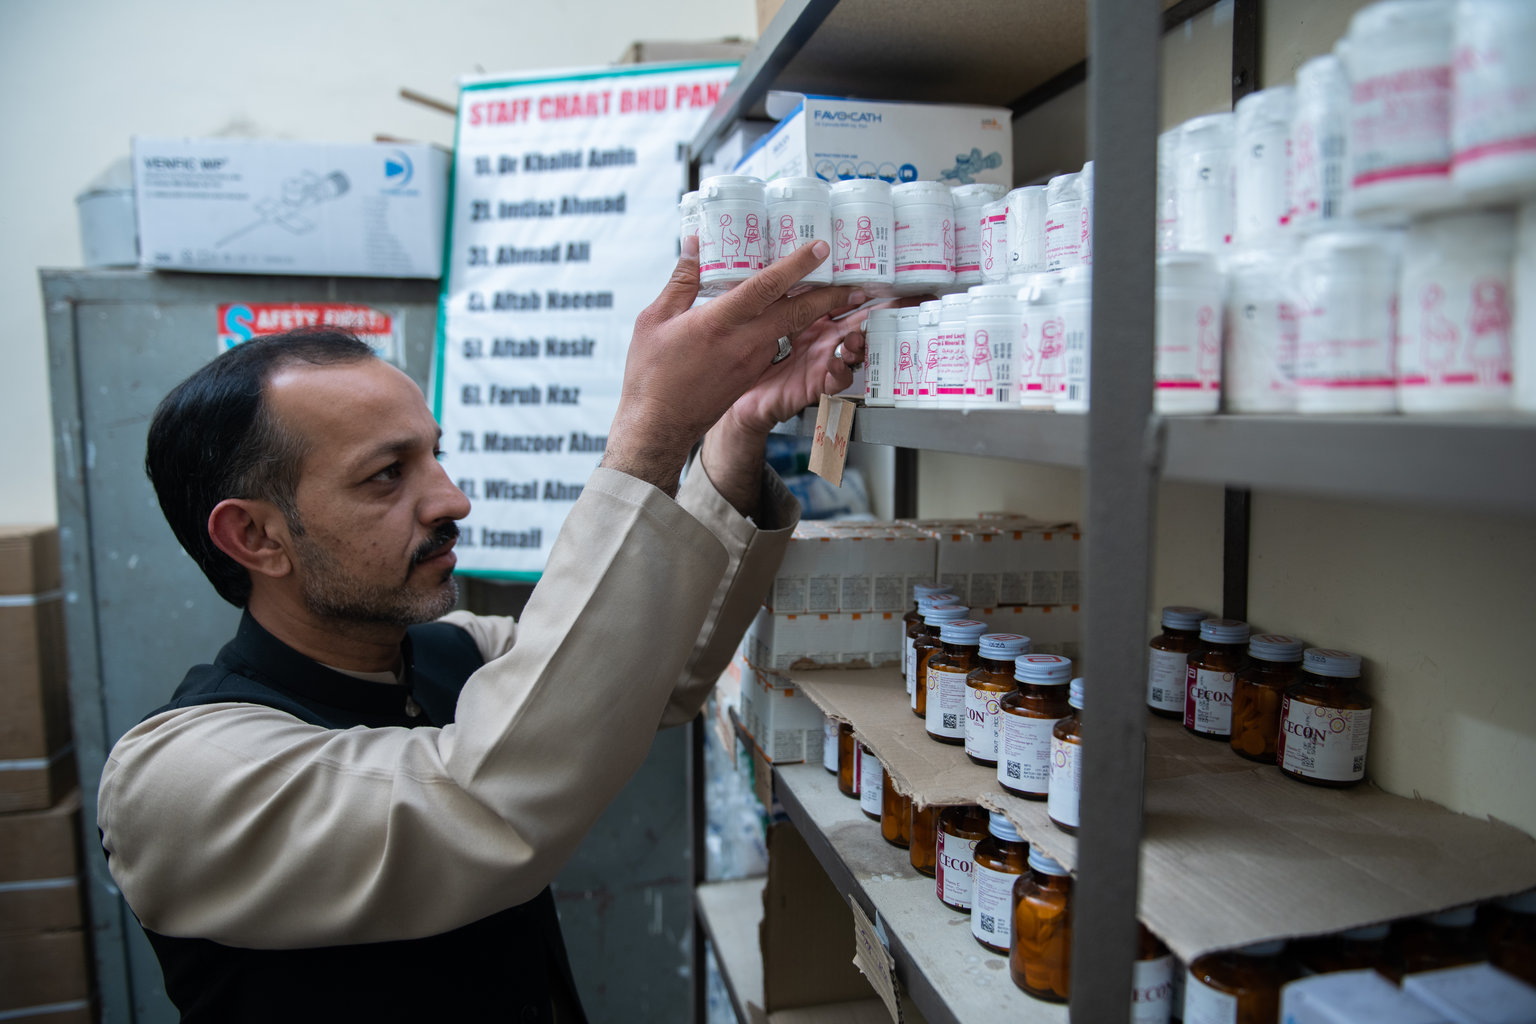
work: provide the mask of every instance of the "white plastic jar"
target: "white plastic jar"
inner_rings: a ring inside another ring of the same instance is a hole
[[[980,246],[980,260],[982,276],[985,283],[1000,283],[1007,280],[1009,272],[1008,201],[1006,197],[987,204],[982,210]]]
[[[1082,200],[1081,178],[1079,173],[1069,173],[1051,178],[1046,187],[1045,256],[1047,271],[1060,271],[1082,265]]]
[[[1055,359],[1057,365],[1064,350],[1064,325],[1056,309],[1055,299],[1059,283],[1055,275],[1040,273],[1026,277],[1016,293],[1022,307],[1019,337],[1015,347],[1015,376],[1018,405],[1025,409],[1054,410],[1056,388],[1046,382],[1045,373],[1048,359]]]
[[[889,365],[890,393],[894,405],[901,406],[915,401],[915,374],[919,341],[918,331],[920,310],[916,306],[903,308],[897,311],[896,327],[892,361]]]
[[[950,187],[935,181],[914,181],[892,186],[894,279],[899,291],[910,294],[930,293],[951,287],[955,280],[955,242],[954,231],[955,211]]]
[[[1060,412],[1086,412],[1089,404],[1089,374],[1091,355],[1091,311],[1092,279],[1091,268],[1079,265],[1061,272],[1055,307],[1062,323],[1061,349],[1058,357],[1053,346],[1045,364],[1047,370],[1060,365],[1060,377],[1046,374],[1047,386],[1056,381],[1054,408]]]
[[[1251,93],[1238,101],[1235,107],[1234,196],[1234,246],[1249,247],[1273,243],[1283,237],[1288,227],[1290,204],[1287,186],[1289,135],[1294,106],[1294,90],[1288,86],[1279,86]]]
[[[1222,369],[1223,408],[1230,413],[1282,413],[1295,411],[1295,362],[1299,327],[1297,303],[1291,277],[1297,250],[1293,245],[1239,251],[1229,261],[1226,327]]]
[[[679,202],[680,234],[680,241],[689,237],[698,235],[700,224],[700,207],[698,191],[690,191],[683,194]]]
[[[1527,412],[1536,412],[1536,200],[1522,206],[1517,216],[1516,253],[1513,272],[1514,316],[1513,371],[1514,375],[1514,404],[1517,409]]]
[[[1536,6],[1526,0],[1460,0],[1455,10],[1453,111],[1451,116],[1453,179],[1459,191],[1484,199],[1506,199],[1536,193]]]
[[[767,218],[764,184],[759,178],[743,175],[721,175],[703,179],[699,191],[699,208],[700,280],[702,285],[728,285],[744,280],[767,265],[763,234]]]
[[[1023,310],[1018,298],[1018,288],[1010,284],[973,285],[968,291],[966,330],[968,358],[970,363],[969,391],[966,396],[967,404],[984,407],[1013,404],[1015,397],[1014,362],[1014,346],[1021,330]]]
[[[1080,173],[1079,185],[1082,199],[1080,214],[1080,239],[1081,261],[1084,265],[1093,265],[1093,244],[1092,240],[1093,226],[1094,165],[1091,159],[1085,163]]]
[[[799,248],[820,239],[832,243],[830,191],[828,184],[816,178],[793,177],[776,179],[765,186],[770,248],[770,263],[786,257]],[[801,285],[827,285],[833,282],[832,260],[828,259],[800,281]]]
[[[1181,133],[1178,128],[1159,134],[1157,142],[1156,218],[1156,249],[1158,253],[1174,251],[1178,248],[1178,204],[1177,200],[1178,146]]]
[[[913,364],[910,370],[911,382],[904,393],[898,392],[896,396],[896,407],[920,407],[928,405],[934,400],[933,380],[939,357],[938,345],[940,300],[929,300],[919,304],[917,321],[916,340],[913,352]],[[900,355],[898,355],[898,385],[900,385],[906,372],[900,364]]]
[[[928,393],[919,395],[925,408],[960,408],[969,403],[968,397],[974,386],[970,378],[971,369],[967,347],[967,322],[969,295],[965,291],[943,295],[939,302],[936,331],[926,364]]]
[[[1455,200],[1450,185],[1451,163],[1451,133],[1453,0],[1384,0],[1360,10],[1352,17],[1343,53],[1352,86],[1348,149],[1350,166],[1349,210],[1352,216],[1402,224],[1411,214],[1444,206]]]
[[[1232,244],[1234,204],[1232,167],[1235,142],[1235,114],[1217,113],[1191,119],[1181,126],[1177,148],[1177,250],[1187,252],[1225,253]]]
[[[1007,194],[1007,278],[1011,283],[1020,282],[1029,275],[1045,272],[1047,268],[1046,257],[1047,185],[1034,185],[1015,189]]]
[[[1388,413],[1396,410],[1395,338],[1397,269],[1401,240],[1397,232],[1356,228],[1328,231],[1313,235],[1304,243],[1294,272],[1300,315],[1296,370],[1297,410],[1303,413]]]
[[[1004,199],[1007,193],[1006,186],[984,183],[953,186],[951,191],[954,206],[955,266],[955,286],[966,287],[983,283],[981,260],[982,210],[989,204]]]
[[[861,178],[835,182],[830,189],[833,238],[831,259],[834,283],[838,285],[869,285],[894,284],[892,241],[894,222],[890,184],[878,179]]]
[[[1511,278],[1515,244],[1515,217],[1512,210],[1494,209],[1450,213],[1416,220],[1410,227],[1405,244],[1399,290],[1396,364],[1399,408],[1406,413],[1508,409],[1511,402]]]
[[[1288,213],[1292,229],[1311,232],[1341,218],[1347,186],[1347,143],[1350,102],[1349,81],[1341,59],[1331,53],[1305,61],[1297,70],[1293,113],[1290,130],[1289,187]]]
[[[864,401],[866,405],[873,407],[886,407],[895,405],[891,391],[899,311],[890,307],[870,310],[864,325],[866,344]]]
[[[1225,282],[1214,255],[1198,252],[1181,252],[1160,255],[1157,259],[1155,332],[1155,410],[1161,413],[1211,414],[1219,410],[1220,398],[1223,309]]]

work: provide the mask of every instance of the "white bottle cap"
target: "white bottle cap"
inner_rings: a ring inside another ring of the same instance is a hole
[[[989,627],[986,623],[976,620],[956,619],[941,622],[940,639],[942,643],[964,645],[977,645],[980,637]]]
[[[1294,89],[1287,85],[1281,85],[1260,90],[1249,94],[1238,101],[1235,106],[1235,121],[1237,134],[1241,135],[1251,131],[1261,125],[1277,123],[1288,125],[1291,119],[1294,105]]]
[[[1182,123],[1178,128],[1181,137],[1178,144],[1181,150],[1186,152],[1193,148],[1212,146],[1221,147],[1234,145],[1235,114],[1228,112],[1219,112],[1190,119]]]
[[[701,199],[739,199],[764,201],[765,197],[764,184],[762,180],[753,176],[743,175],[719,175],[703,179],[700,184],[699,194]]]
[[[920,180],[893,185],[891,189],[892,204],[919,203],[935,203],[953,205],[953,198],[951,187],[936,181]]]
[[[1275,955],[1281,952],[1285,944],[1284,940],[1273,940],[1248,945],[1234,949],[1234,953],[1245,956],[1268,956]]]
[[[1046,202],[1050,205],[1081,197],[1080,174],[1075,172],[1051,177],[1046,187]]]
[[[1453,927],[1458,928],[1471,926],[1475,921],[1476,913],[1476,906],[1463,906],[1434,914],[1424,915],[1421,919],[1436,927]]]
[[[1024,682],[1034,685],[1065,685],[1071,680],[1072,664],[1071,660],[1062,656],[1032,653],[1019,655],[1015,659],[1015,679],[1020,682]]]
[[[951,191],[955,207],[980,207],[1003,198],[1008,192],[1007,186],[987,183],[973,183],[951,187]]]
[[[893,332],[897,330],[898,310],[891,308],[878,308],[870,311],[865,322],[865,331],[888,332]]]
[[[1165,606],[1162,610],[1161,622],[1164,627],[1188,630],[1197,629],[1201,621],[1213,617],[1211,613],[1197,608],[1186,606]]]
[[[919,321],[920,312],[918,307],[904,307],[898,310],[897,321],[897,328],[898,332],[916,331]]]
[[[874,202],[891,203],[891,185],[879,179],[859,178],[845,180],[834,183],[829,187],[834,206],[840,202]]]
[[[1070,875],[1069,871],[1057,861],[1041,852],[1037,848],[1032,846],[1029,853],[1028,862],[1031,868],[1044,874],[1065,877]]]
[[[1390,932],[1390,924],[1379,924],[1341,931],[1338,937],[1352,941],[1376,941],[1387,937]]]
[[[1200,640],[1226,644],[1241,643],[1248,640],[1251,630],[1248,623],[1238,620],[1207,618],[1200,623]]]
[[[939,302],[938,322],[964,321],[967,315],[969,302],[969,295],[965,292],[954,292],[942,296]]]
[[[1248,652],[1254,658],[1270,662],[1288,663],[1301,662],[1305,645],[1301,640],[1285,635],[1268,634],[1250,637]]]
[[[685,216],[691,212],[696,216],[698,211],[700,195],[698,191],[696,190],[684,193],[679,202],[679,208]]]
[[[915,597],[944,593],[952,593],[952,587],[930,580],[913,583],[913,592]]]
[[[1013,284],[994,283],[970,286],[967,293],[969,305],[967,316],[998,315],[1018,315],[1022,310],[1022,306],[1017,296],[1019,289]]]
[[[1352,41],[1382,33],[1394,35],[1405,34],[1420,38],[1442,37],[1448,50],[1451,44],[1454,6],[1453,0],[1383,0],[1358,10],[1350,21],[1347,35]]]
[[[1314,648],[1306,650],[1304,657],[1304,670],[1309,673],[1332,678],[1357,678],[1361,675],[1362,659],[1358,654],[1335,649],[1320,649]]]
[[[1088,265],[1081,265],[1067,268],[1053,276],[1058,279],[1058,290],[1056,298],[1058,302],[1087,301],[1091,298],[1092,274],[1092,267]]]
[[[1069,687],[1069,706],[1079,710],[1084,707],[1085,693],[1085,680],[1082,676],[1072,680]]]
[[[981,636],[979,642],[979,653],[981,657],[991,660],[1012,660],[1028,652],[1032,643],[1031,637],[1009,633],[994,633]]]
[[[767,201],[772,202],[803,201],[813,201],[828,202],[830,198],[830,185],[818,178],[806,177],[777,178],[765,186]]]
[[[1196,251],[1176,251],[1159,254],[1156,258],[1156,284],[1158,289],[1195,289],[1220,290],[1224,284],[1217,259],[1213,254]]]
[[[957,604],[942,604],[936,605],[921,613],[923,620],[926,624],[935,624],[962,619],[969,613],[969,607]]]
[[[1296,72],[1296,105],[1309,104],[1318,100],[1333,97],[1347,102],[1349,84],[1347,74],[1339,57],[1333,54],[1324,54],[1306,61],[1299,66]]]
[[[988,825],[989,831],[993,836],[1006,841],[1015,842],[1022,842],[1023,838],[1008,818],[1004,815],[995,811],[990,811]]]

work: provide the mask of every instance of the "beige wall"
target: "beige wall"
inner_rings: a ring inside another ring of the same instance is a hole
[[[1256,630],[1292,633],[1311,645],[1344,647],[1364,655],[1367,688],[1375,699],[1370,770],[1375,782],[1392,793],[1421,796],[1469,814],[1495,816],[1536,835],[1536,688],[1529,682],[1536,649],[1536,525],[1523,519],[1258,492],[1252,498],[1249,616]],[[927,453],[920,460],[919,515],[957,515],[1003,507],[1053,518],[1079,514],[1081,481],[1077,471]],[[1221,609],[1222,489],[1166,482],[1159,489],[1151,612],[1170,602]],[[1225,1],[1164,38],[1163,128],[1230,105],[1231,4]],[[1300,62],[1329,50],[1363,0],[1267,0],[1262,28],[1261,85],[1290,83]],[[1016,121],[1016,164],[1021,182],[1081,159],[1086,146],[1085,89],[1079,88]]]
[[[127,155],[132,134],[235,135],[350,142],[368,141],[377,133],[452,145],[453,118],[398,99],[401,86],[453,102],[460,74],[594,65],[616,60],[634,40],[687,40],[756,35],[754,0],[670,0],[666,3],[586,0],[541,4],[495,0],[450,0],[426,4],[402,0],[217,0],[0,0],[0,134],[6,159],[0,163],[0,222],[6,230],[0,257],[0,437],[0,524],[56,521],[46,355],[37,268],[78,266],[81,260],[74,196],[113,160]]]

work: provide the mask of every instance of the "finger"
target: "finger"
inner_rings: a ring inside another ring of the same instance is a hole
[[[683,238],[681,244],[681,255],[667,283],[645,312],[661,320],[670,319],[689,310],[697,298],[699,287],[698,239],[694,234]]]
[[[727,327],[739,326],[754,320],[772,304],[786,295],[791,288],[823,262],[830,253],[830,248],[825,241],[817,240],[811,245],[800,248],[739,284],[724,296],[710,303],[711,312]]]
[[[867,341],[862,332],[854,331],[845,336],[841,344],[842,359],[848,365],[855,368],[863,363],[867,355]]]
[[[850,290],[841,286],[818,289],[780,300],[771,305],[748,325],[755,333],[761,331],[771,337],[786,335],[792,337],[834,309],[846,305]]]

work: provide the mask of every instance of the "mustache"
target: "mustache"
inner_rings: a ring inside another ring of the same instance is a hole
[[[459,536],[460,532],[456,522],[448,521],[435,528],[432,533],[416,550],[412,556],[411,565],[419,564],[450,542],[456,541]]]

